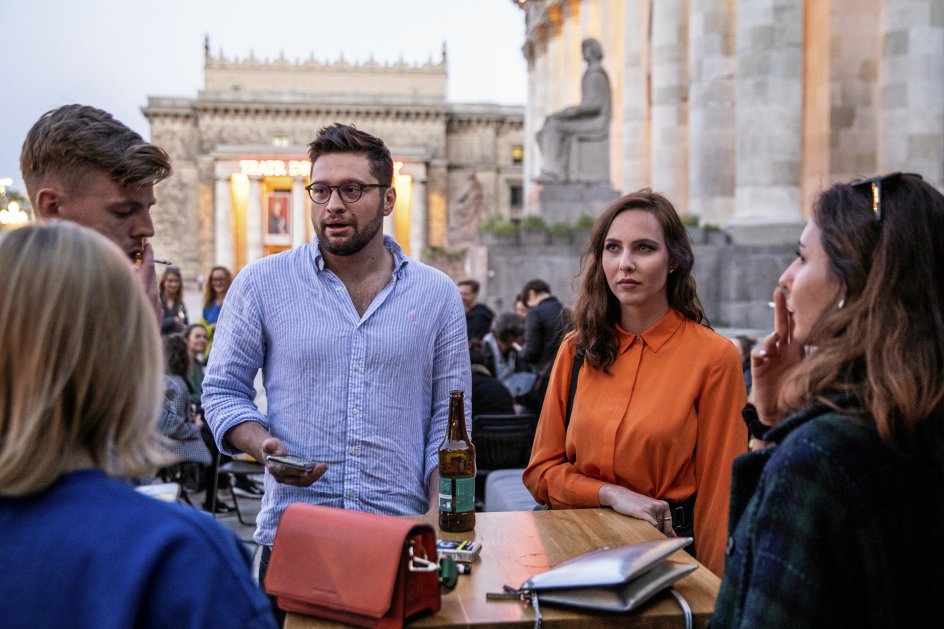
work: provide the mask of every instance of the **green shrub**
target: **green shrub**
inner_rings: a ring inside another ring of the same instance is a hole
[[[516,231],[515,225],[500,216],[495,215],[489,217],[481,223],[478,229],[479,233],[490,233],[498,235],[513,235]]]
[[[520,224],[522,229],[528,231],[538,231],[546,229],[546,223],[542,217],[535,215],[528,215],[523,218]]]
[[[584,213],[579,216],[574,226],[576,229],[585,230],[590,230],[594,223],[594,219],[589,215]]]
[[[571,226],[564,222],[556,222],[551,227],[551,232],[553,235],[557,235],[561,236],[568,235],[573,231]]]

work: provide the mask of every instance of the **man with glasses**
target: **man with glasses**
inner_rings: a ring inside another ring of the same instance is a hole
[[[446,275],[406,256],[394,240],[382,233],[383,218],[393,211],[396,198],[391,154],[382,140],[350,126],[335,124],[322,129],[310,146],[312,219],[317,237],[310,244],[256,261],[237,274],[223,307],[203,388],[203,406],[221,452],[244,451],[266,464],[265,495],[255,534],[266,562],[280,515],[288,504],[298,501],[386,514],[417,514],[438,508],[438,450],[446,431],[450,390],[471,390],[464,310],[456,287]],[[255,406],[253,380],[261,367],[269,405],[265,415]],[[290,455],[304,459],[297,468],[268,460],[270,455]]]

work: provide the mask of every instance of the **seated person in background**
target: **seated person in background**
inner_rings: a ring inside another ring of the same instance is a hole
[[[944,195],[917,175],[899,173],[830,187],[818,197],[800,240],[797,259],[785,270],[774,293],[774,329],[752,353],[753,392],[758,420],[769,429],[761,436],[773,446],[737,458],[732,479],[730,537],[724,575],[711,624],[718,627],[908,627],[932,624],[938,615],[944,576],[944,333],[944,239]]]
[[[187,627],[275,627],[268,602],[250,578],[251,558],[245,546],[228,531],[190,507],[159,501],[136,492],[130,484],[107,477],[144,474],[163,462],[155,422],[163,397],[161,346],[154,312],[123,253],[100,235],[70,223],[59,222],[48,227],[26,226],[0,235],[0,266],[5,272],[0,288],[0,477],[0,553],[6,569],[0,571],[0,616],[4,627],[29,628],[53,627],[140,628]]]
[[[192,402],[193,391],[189,381],[190,356],[186,342],[182,336],[175,334],[164,336],[164,348],[167,372],[165,376],[167,391],[164,411],[161,417],[160,429],[162,433],[169,438],[170,452],[175,462],[194,462],[203,465],[202,485],[205,489],[203,509],[209,511],[211,507],[215,471],[212,464],[216,448],[212,435],[205,424],[201,407]],[[230,513],[235,509],[218,498],[214,507],[216,513]],[[227,483],[224,478],[217,490],[227,487]],[[194,325],[202,330],[202,326]]]
[[[178,334],[165,335],[163,342],[166,371],[165,378],[167,406],[171,412],[162,412],[160,429],[162,434],[169,438],[169,450],[174,462],[196,462],[209,466],[212,462],[212,458],[201,436],[202,419],[194,413],[187,378],[189,363],[186,341]]]
[[[727,516],[732,460],[747,449],[748,436],[741,414],[746,395],[738,350],[731,342],[708,327],[692,278],[693,254],[687,233],[670,201],[646,188],[616,200],[596,219],[583,259],[584,275],[574,314],[576,331],[566,338],[557,357],[537,429],[531,461],[522,478],[536,500],[555,509],[608,506],[620,513],[647,522],[667,536],[694,536],[696,557],[717,575],[722,572],[727,534]],[[566,415],[576,356],[580,369],[570,417]]]
[[[501,313],[493,320],[490,332],[483,337],[483,344],[489,353],[486,357],[486,364],[498,380],[508,388],[510,379],[514,373],[526,370],[526,366],[519,356],[524,336],[525,319],[514,313]]]
[[[186,330],[184,337],[187,345],[187,349],[190,366],[188,373],[188,381],[191,394],[191,401],[200,408],[202,404],[202,386],[205,373],[204,353],[208,344],[208,333],[202,324],[191,324]],[[202,406],[200,412],[202,413]]]
[[[487,351],[480,340],[473,339],[469,341],[469,351],[471,366],[472,389],[471,400],[471,413],[473,417],[482,414],[511,414],[515,413],[513,398],[507,389],[494,377],[485,365]]]

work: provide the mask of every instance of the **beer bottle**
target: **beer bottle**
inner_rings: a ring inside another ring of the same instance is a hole
[[[439,451],[439,526],[442,531],[453,532],[461,532],[473,530],[475,523],[475,448],[470,440],[466,429],[464,409],[464,392],[460,390],[450,392],[449,424],[446,435]]]

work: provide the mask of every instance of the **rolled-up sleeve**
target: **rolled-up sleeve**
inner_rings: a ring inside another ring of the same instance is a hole
[[[443,312],[442,321],[435,343],[433,365],[431,418],[428,429],[425,455],[426,461],[425,478],[428,484],[430,474],[438,467],[438,452],[447,431],[450,394],[451,390],[461,390],[465,392],[465,412],[466,424],[471,436],[471,375],[467,339],[465,313],[458,291],[456,290]]]
[[[224,438],[227,432],[236,425],[249,421],[257,422],[268,430],[269,426],[266,418],[255,405],[256,390],[254,384],[255,377],[263,364],[265,353],[265,341],[263,321],[253,290],[251,267],[238,274],[227,294],[216,328],[213,345],[203,385],[203,403],[206,419],[218,448],[225,454],[232,455],[238,453]]]

